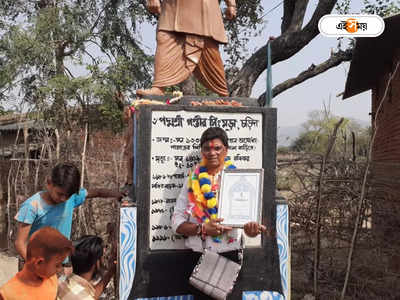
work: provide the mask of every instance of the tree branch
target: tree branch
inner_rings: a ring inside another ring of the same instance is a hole
[[[283,15],[281,29],[282,33],[290,32],[299,31],[303,25],[304,18],[309,0],[285,0],[283,6]]]
[[[295,8],[295,0],[286,0],[284,1],[283,10],[283,15],[281,27],[281,33],[287,32],[286,31],[292,22],[293,13]]]
[[[324,72],[336,66],[345,61],[350,61],[352,58],[352,54],[353,50],[351,49],[344,50],[346,51],[340,50],[336,53],[332,53],[329,59],[318,65],[311,64],[311,66],[306,70],[300,73],[297,77],[289,79],[281,83],[274,87],[272,91],[273,97],[278,95],[288,89],[299,84]],[[259,96],[258,101],[262,106],[265,101],[265,92]]]
[[[302,30],[294,32],[288,31],[275,39],[271,43],[271,52],[272,50],[271,60],[272,64],[285,60],[297,53],[319,34],[318,27],[318,21],[322,16],[331,12],[337,0],[320,0],[315,10],[311,19],[308,23]],[[229,83],[231,96],[241,96],[248,97],[251,93],[252,88],[258,78],[267,66],[267,57],[266,53],[267,45],[264,45],[249,58],[244,64],[242,68],[234,79]]]
[[[294,11],[290,25],[287,29],[286,31],[295,32],[301,30],[303,23],[305,14],[309,0],[297,0],[295,4]]]

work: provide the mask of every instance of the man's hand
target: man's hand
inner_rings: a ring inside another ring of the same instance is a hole
[[[231,20],[233,20],[236,16],[236,6],[228,6],[226,10],[225,11],[225,15],[226,19]]]
[[[258,224],[257,222],[249,222],[244,225],[244,231],[247,236],[251,237],[255,237],[259,234],[267,231],[266,226]]]
[[[148,9],[150,13],[158,15],[161,14],[161,9],[160,0],[147,0],[147,9]]]
[[[206,235],[213,236],[213,237],[218,236],[224,233],[224,232],[228,232],[232,230],[232,227],[226,226],[219,224],[224,220],[221,218],[217,218],[219,219],[212,220],[208,223],[205,223],[205,229]]]

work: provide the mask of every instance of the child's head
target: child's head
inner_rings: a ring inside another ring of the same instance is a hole
[[[52,170],[51,175],[47,182],[47,189],[53,202],[58,203],[64,202],[70,198],[74,193],[79,193],[80,181],[80,173],[76,166],[72,164],[62,163],[55,166]]]
[[[55,229],[51,227],[44,227],[33,233],[29,240],[27,247],[27,256],[26,265],[33,273],[42,278],[48,278],[62,270],[62,263],[68,255],[72,254],[73,248],[72,242]]]
[[[97,271],[99,270],[102,256],[103,256],[103,241],[100,237],[92,235],[87,235],[73,242],[74,248],[74,252],[71,256],[71,261],[74,274],[80,275],[88,272],[92,270]]]

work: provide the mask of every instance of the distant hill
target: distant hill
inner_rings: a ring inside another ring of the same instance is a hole
[[[299,135],[302,129],[301,125],[297,126],[286,126],[278,127],[277,134],[277,141],[278,147],[283,146],[289,146]]]
[[[356,122],[360,124],[361,126],[366,128],[367,127],[371,126],[371,121],[367,121],[358,119],[351,119],[351,120]]]
[[[297,126],[282,126],[278,127],[277,132],[277,141],[278,147],[283,146],[289,146],[299,135],[303,129],[302,125],[300,124]],[[371,125],[372,124],[368,121],[356,119],[352,119],[352,121],[359,123],[362,127],[367,127]]]

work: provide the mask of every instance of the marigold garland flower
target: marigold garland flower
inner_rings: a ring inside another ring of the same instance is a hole
[[[193,203],[196,201],[196,197],[194,196],[193,192],[189,192],[188,195],[189,200],[192,204]]]
[[[202,194],[210,193],[211,191],[211,186],[208,184],[204,184],[202,185],[201,186],[201,191],[204,193]]]
[[[193,182],[192,180],[192,186],[193,192],[195,195],[200,193],[200,185],[198,181],[194,180]]]
[[[198,197],[197,197],[199,202],[204,204],[205,205],[207,200],[205,199],[204,195],[200,193],[199,195],[198,193]]]
[[[192,215],[197,219],[199,223],[209,223],[210,219],[214,220],[218,218],[218,203],[215,191],[219,188],[218,184],[213,185],[211,181],[204,160],[202,160],[189,175],[188,184],[188,200],[196,206],[192,211]],[[225,159],[224,167],[230,169],[236,168],[228,158]],[[221,242],[221,237],[213,237],[214,242]]]
[[[208,208],[212,208],[216,206],[217,206],[217,201],[215,197],[213,198],[212,198],[209,200],[207,200],[207,206]]]
[[[200,186],[205,185],[211,185],[211,180],[208,178],[202,178],[199,180]]]
[[[217,214],[218,210],[217,211],[217,207],[213,207],[209,209],[208,208],[208,212],[211,214]]]
[[[208,173],[204,172],[202,172],[198,175],[199,179],[208,178],[209,174],[208,176]]]
[[[213,192],[208,192],[203,194],[206,200],[207,198],[207,200],[213,198],[215,195],[215,193]]]

